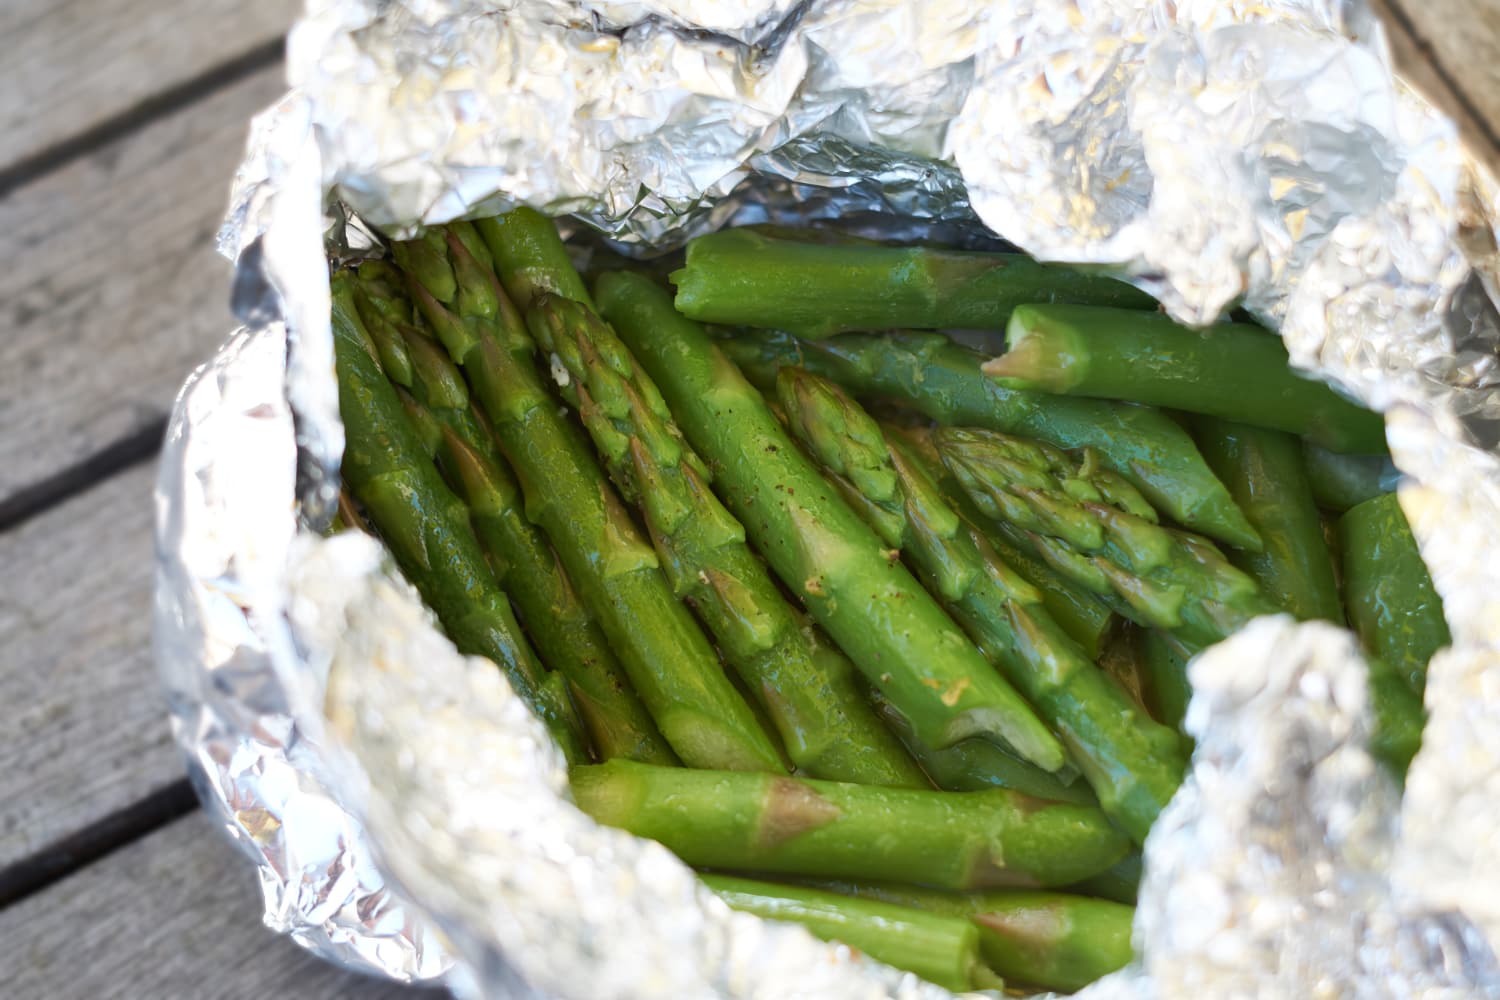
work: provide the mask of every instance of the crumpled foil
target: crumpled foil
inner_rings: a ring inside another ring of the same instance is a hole
[[[1007,0],[538,1],[315,0],[289,39],[290,94],[256,120],[220,244],[238,262],[234,305],[246,324],[185,387],[175,410],[159,474],[156,642],[177,732],[203,799],[260,872],[268,923],[330,959],[406,980],[442,980],[460,996],[941,996],[943,991],[787,927],[728,912],[661,847],[594,825],[567,802],[561,760],[495,670],[454,650],[372,540],[323,536],[342,447],[329,337],[326,257],[358,250],[364,223],[399,231],[524,203],[576,218],[628,246],[657,250],[732,221],[850,219],[889,233],[933,229],[968,241],[998,235],[1043,258],[1108,265],[1159,296],[1179,319],[1203,323],[1238,302],[1281,330],[1297,366],[1385,412],[1404,505],[1445,602],[1455,644],[1430,664],[1425,741],[1402,794],[1363,748],[1370,726],[1361,662],[1349,635],[1327,626],[1265,618],[1196,659],[1188,724],[1199,741],[1190,776],[1150,837],[1135,930],[1137,963],[1085,990],[1085,997],[1500,997],[1500,600],[1500,420],[1495,183],[1465,156],[1453,125],[1394,79],[1378,24],[1359,3],[1328,0]]]

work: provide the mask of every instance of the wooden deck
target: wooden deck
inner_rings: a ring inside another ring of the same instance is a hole
[[[151,576],[150,497],[156,453],[172,395],[187,372],[208,356],[232,325],[226,304],[230,267],[211,251],[232,170],[240,158],[248,117],[281,92],[281,36],[300,5],[293,0],[11,0],[0,8],[7,58],[0,70],[0,413],[0,706],[0,968],[0,995],[17,998],[120,997],[397,997],[417,992],[338,972],[260,927],[254,874],[199,814],[170,737],[148,645]],[[1377,0],[1405,75],[1453,115],[1477,150],[1500,167],[1500,4],[1493,0]]]

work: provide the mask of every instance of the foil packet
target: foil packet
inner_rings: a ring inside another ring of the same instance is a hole
[[[943,997],[944,991],[788,927],[728,911],[664,848],[594,824],[569,803],[561,758],[492,665],[456,653],[376,543],[362,536],[326,537],[343,441],[333,374],[326,261],[369,247],[368,224],[399,232],[523,203],[575,219],[628,249],[650,253],[730,222],[856,219],[878,232],[1008,240],[1041,258],[1115,268],[1195,324],[1239,303],[1280,330],[1298,367],[1385,413],[1402,501],[1444,601],[1455,643],[1430,664],[1425,740],[1402,793],[1363,748],[1370,726],[1360,656],[1347,632],[1279,617],[1262,619],[1195,660],[1188,725],[1199,741],[1190,776],[1150,836],[1134,934],[1137,962],[1083,991],[1086,998],[1500,996],[1500,589],[1500,420],[1495,183],[1461,149],[1454,126],[1394,78],[1378,23],[1357,0],[992,0],[596,0],[313,0],[288,39],[289,94],[256,119],[219,245],[237,264],[234,307],[245,324],[185,386],[174,410],[158,480],[155,639],[177,737],[204,802],[260,873],[267,924],[333,961],[402,980],[439,982],[463,997]]]

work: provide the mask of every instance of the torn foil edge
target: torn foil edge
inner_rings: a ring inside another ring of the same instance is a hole
[[[1500,748],[1494,747],[1494,722],[1500,717],[1490,694],[1496,663],[1495,570],[1475,565],[1475,552],[1496,551],[1488,545],[1473,545],[1471,529],[1489,542],[1490,532],[1481,526],[1500,524],[1500,503],[1495,496],[1497,478],[1492,458],[1462,442],[1465,436],[1487,446],[1493,443],[1494,393],[1491,390],[1495,324],[1494,307],[1484,285],[1494,288],[1494,186],[1483,175],[1454,171],[1441,161],[1456,157],[1445,123],[1415,102],[1397,108],[1384,119],[1396,127],[1397,137],[1388,147],[1399,150],[1403,140],[1420,153],[1413,161],[1419,168],[1432,165],[1432,177],[1455,179],[1458,192],[1428,197],[1418,190],[1410,204],[1398,204],[1395,212],[1376,205],[1375,220],[1347,217],[1329,225],[1333,235],[1314,253],[1295,248],[1285,260],[1307,261],[1302,280],[1289,290],[1276,283],[1287,276],[1287,268],[1276,266],[1276,249],[1297,242],[1287,221],[1305,206],[1251,192],[1225,211],[1247,212],[1251,223],[1250,237],[1239,218],[1230,218],[1223,231],[1233,238],[1208,245],[1209,252],[1183,265],[1190,280],[1172,286],[1173,276],[1152,286],[1191,319],[1195,308],[1209,314],[1224,289],[1219,279],[1200,281],[1197,276],[1228,274],[1221,262],[1240,260],[1251,301],[1264,316],[1282,311],[1283,329],[1297,361],[1382,406],[1405,403],[1407,410],[1391,415],[1392,449],[1398,464],[1422,486],[1407,486],[1402,498],[1446,602],[1455,632],[1455,650],[1435,660],[1429,689],[1429,707],[1434,711],[1426,747],[1414,765],[1402,825],[1391,863],[1405,912],[1420,914],[1431,907],[1436,913],[1462,910],[1493,935],[1497,927],[1490,882],[1475,876],[1500,825],[1493,821],[1491,804],[1497,799],[1454,788],[1455,776],[1443,765],[1452,752],[1466,769],[1462,773],[1475,788],[1490,787],[1499,771]],[[1053,82],[1073,81],[1073,89],[1055,86],[1053,96],[1065,103],[1000,122],[1001,130],[986,135],[990,150],[1011,148],[1005,130],[1010,121],[1024,126],[1051,125],[1046,115],[1067,116],[1099,99],[1098,84],[1119,85],[1121,100],[1129,101],[1132,93],[1155,102],[1155,113],[1131,111],[1129,122],[1144,147],[1133,155],[1163,177],[1191,180],[1193,169],[1173,162],[1173,139],[1182,140],[1181,123],[1155,121],[1170,114],[1209,130],[1208,148],[1223,152],[1237,135],[1264,138],[1254,124],[1227,114],[1218,122],[1210,99],[1232,100],[1235,95],[1214,91],[1224,83],[1211,72],[1214,58],[1251,59],[1280,51],[1275,43],[1289,42],[1294,57],[1307,58],[1305,27],[1351,31],[1344,19],[1350,12],[1339,6],[1179,4],[1175,25],[1152,5],[1083,4],[1060,23],[1054,16],[1059,8],[1023,4],[994,5],[1001,12],[979,26],[985,40],[976,42],[975,86],[964,105],[963,116],[982,98],[1009,93],[1005,75],[1028,58],[1040,59],[1030,65]],[[220,533],[234,534],[236,524],[266,526],[256,519],[217,521],[218,513],[198,510],[189,518],[172,504],[201,505],[208,497],[173,480],[176,474],[170,467],[182,454],[171,450],[163,464],[164,492],[171,500],[163,507],[163,567],[171,567],[206,531],[226,558],[216,565],[188,559],[171,571],[163,568],[158,620],[169,624],[158,629],[159,647],[169,677],[180,681],[173,709],[178,713],[179,737],[194,750],[203,750],[204,774],[214,775],[207,762],[220,760],[238,732],[254,732],[256,727],[291,734],[286,742],[305,756],[283,775],[306,780],[336,752],[333,745],[306,743],[308,726],[316,728],[318,717],[297,716],[304,724],[300,731],[289,721],[286,704],[268,696],[273,685],[253,667],[279,662],[277,655],[257,658],[249,635],[258,633],[252,622],[276,621],[274,610],[282,598],[275,581],[288,564],[265,546],[263,537],[247,553],[226,548],[238,544]],[[326,330],[326,287],[309,278],[321,272],[321,246],[314,238],[326,165],[316,160],[326,149],[313,151],[300,144],[308,143],[308,127],[326,108],[303,95],[291,95],[276,115],[271,132],[288,143],[281,166],[263,170],[258,182],[236,186],[250,200],[235,200],[244,209],[239,241],[228,231],[230,247],[259,249],[273,313],[285,309],[291,329],[312,331],[305,339],[293,335],[287,383],[298,415],[296,431],[303,449],[291,458],[304,484],[335,467],[341,443],[327,369],[317,361],[328,357]],[[754,153],[760,164],[794,180],[807,162],[806,174],[825,184],[848,187],[850,178],[875,173],[880,159],[858,143],[886,139],[879,129],[859,125],[859,113],[840,109],[819,125],[829,125],[829,136],[821,141],[803,138]],[[987,209],[983,200],[992,195],[980,167],[963,171],[980,216],[1001,222],[996,228],[1043,255],[1068,255],[1069,242],[1088,234],[1088,225],[1041,225],[1028,211],[1052,202],[1001,199]],[[1492,975],[1473,927],[1457,916],[1452,917],[1453,932],[1421,957],[1425,974],[1447,975],[1446,986],[1435,981],[1423,986],[1446,990],[1488,987],[1487,978],[1472,979],[1477,970]],[[459,949],[465,957],[475,956],[455,981],[466,992],[481,990],[488,984],[501,989],[514,984],[500,975],[508,967],[481,930],[450,920],[445,926],[472,932],[460,940],[476,945]],[[685,200],[680,194],[654,202],[618,202],[653,217],[647,232],[656,238],[679,219],[673,212],[682,209],[697,225],[712,225],[722,217],[722,208],[710,209],[720,215],[704,220],[703,192]],[[184,681],[177,668],[195,669],[194,663],[244,666],[243,675],[232,669],[215,674],[224,691],[210,692],[209,698],[226,698],[226,715],[196,714],[192,698],[205,697],[201,676]],[[325,953],[339,953],[362,938],[365,926],[359,923],[329,932],[330,923],[303,934]],[[1162,984],[1137,969],[1095,986],[1092,996],[1118,995],[1114,991],[1157,990]],[[270,647],[290,654],[282,671],[282,684],[306,683],[296,651],[299,640],[283,633]],[[291,816],[254,815],[254,806],[247,810],[256,838],[273,843]],[[309,852],[302,872],[372,870],[367,862],[347,863],[356,857],[368,858],[367,852],[322,863]],[[958,126],[932,129],[919,141],[946,143],[964,169],[963,136]],[[226,401],[203,394],[195,406],[180,410],[181,430],[191,432],[193,425]],[[1360,46],[1325,38],[1360,61],[1360,79],[1378,75],[1384,54],[1365,60]],[[1024,174],[1070,147],[1044,146],[1036,158],[1001,164]],[[442,195],[425,206],[429,219],[466,210],[462,200]],[[1337,59],[1316,65],[1313,93],[1338,96],[1326,73],[1337,70]],[[203,607],[184,610],[171,595],[207,579],[212,585],[190,599],[203,601]],[[423,900],[446,884],[420,875],[421,867],[406,872]],[[331,778],[333,787],[356,809],[379,811],[375,802],[363,801],[348,787]],[[1139,260],[1118,252],[1104,258],[1138,268],[1152,262],[1148,246],[1137,247]],[[273,452],[200,452],[198,475],[212,474],[215,454],[272,454]],[[1225,981],[1223,966],[1203,965],[1198,986]],[[222,389],[240,377],[237,363],[213,372]],[[1382,256],[1380,240],[1390,231],[1401,235],[1395,256]],[[259,714],[235,714],[234,698],[253,705],[257,697],[268,711]],[[1093,63],[1080,43],[1092,31],[1110,44],[1096,46]],[[433,4],[438,23],[462,9],[460,4]],[[1123,80],[1127,68],[1150,66],[1145,82]],[[1362,974],[1350,980],[1380,991],[1379,976]],[[860,4],[826,4],[826,12],[860,12]],[[1373,955],[1386,954],[1389,941],[1372,933]],[[403,851],[391,852],[392,868],[404,860],[436,861],[426,856],[409,860]],[[368,947],[357,960],[380,968],[380,961]],[[322,11],[347,13],[361,4],[330,4]],[[1217,238],[1219,229],[1200,225],[1187,232]],[[1333,117],[1332,105],[1312,118],[1325,127]],[[1142,46],[1133,53],[1134,64],[1120,56],[1122,44]],[[1366,127],[1379,110],[1355,105],[1359,112],[1371,111],[1356,124]],[[1474,840],[1459,841],[1450,835],[1453,829],[1473,831]],[[1076,177],[1057,185],[1074,200]],[[1178,275],[1167,257],[1154,274]],[[1152,926],[1143,912],[1137,928],[1170,927],[1170,920]],[[836,78],[841,72],[836,50],[827,59]],[[258,586],[248,586],[238,578],[261,572]],[[1392,190],[1411,196],[1398,174]],[[278,228],[271,219],[280,210],[289,217]],[[373,827],[400,842],[396,828]],[[441,953],[434,940],[427,938],[428,956]],[[228,603],[238,605],[243,623],[228,612]],[[1025,238],[1029,226],[1037,229],[1039,243]],[[941,189],[932,198],[931,204],[943,210]],[[245,725],[244,731],[222,723],[232,718]],[[1154,870],[1170,861],[1152,854]],[[1075,133],[1081,143],[1092,133],[1081,127]],[[1279,20],[1297,20],[1293,35]],[[826,152],[840,142],[853,152]],[[1285,91],[1307,80],[1283,80]],[[1275,654],[1263,649],[1261,662],[1272,662]],[[282,124],[302,115],[301,128]],[[1160,155],[1154,161],[1146,147],[1152,142]],[[264,744],[245,744],[252,757]],[[279,444],[284,461],[292,439]],[[1195,203],[1190,197],[1177,202],[1180,210]],[[357,61],[369,54],[345,49]],[[377,179],[383,174],[375,168],[365,180]],[[1398,93],[1388,96],[1398,106],[1404,100]],[[275,882],[275,864],[264,865]],[[312,62],[321,63],[328,53],[318,53]],[[898,4],[869,5],[871,11]],[[325,474],[321,494],[327,496],[328,483]],[[399,802],[391,802],[391,813],[399,813]],[[1224,33],[1226,27],[1254,29]],[[1459,215],[1459,229],[1454,232],[1453,215]],[[227,741],[207,751],[214,739]],[[778,117],[778,129],[792,118]],[[291,490],[281,495],[282,511]],[[906,39],[887,40],[899,48]],[[441,160],[444,151],[435,149],[433,158]],[[337,28],[324,37],[339,39]],[[358,114],[344,120],[357,125]],[[1481,268],[1469,276],[1470,263]],[[329,128],[326,117],[316,127]],[[736,984],[749,989],[753,980]],[[1244,183],[1244,172],[1232,175]],[[400,817],[384,814],[388,823]],[[209,734],[196,744],[196,734]],[[710,200],[721,191],[708,190]],[[1290,111],[1286,121],[1297,124]],[[1347,719],[1339,723],[1349,732]]]

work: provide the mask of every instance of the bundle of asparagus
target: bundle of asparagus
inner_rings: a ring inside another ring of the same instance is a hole
[[[434,229],[332,279],[337,370],[347,441],[338,527],[378,533],[459,648],[494,659],[564,751],[576,804],[596,819],[666,844],[729,906],[803,926],[956,991],[1009,985],[1072,991],[1126,963],[1139,848],[1184,775],[1188,658],[1261,613],[1351,621],[1371,653],[1380,753],[1399,772],[1418,745],[1425,660],[1447,640],[1439,606],[1378,457],[1322,452],[1379,448],[1379,419],[1289,372],[1275,338],[1249,327],[1191,333],[1154,314],[1133,288],[1021,258],[730,230],[693,241],[673,294],[645,273],[615,267],[587,285],[548,219],[522,208],[497,218]],[[935,330],[1008,327],[1012,351],[990,363]],[[1213,384],[1254,370],[1257,389],[1227,399]],[[1336,567],[1320,507],[1341,512]],[[739,327],[712,337],[695,319]]]

